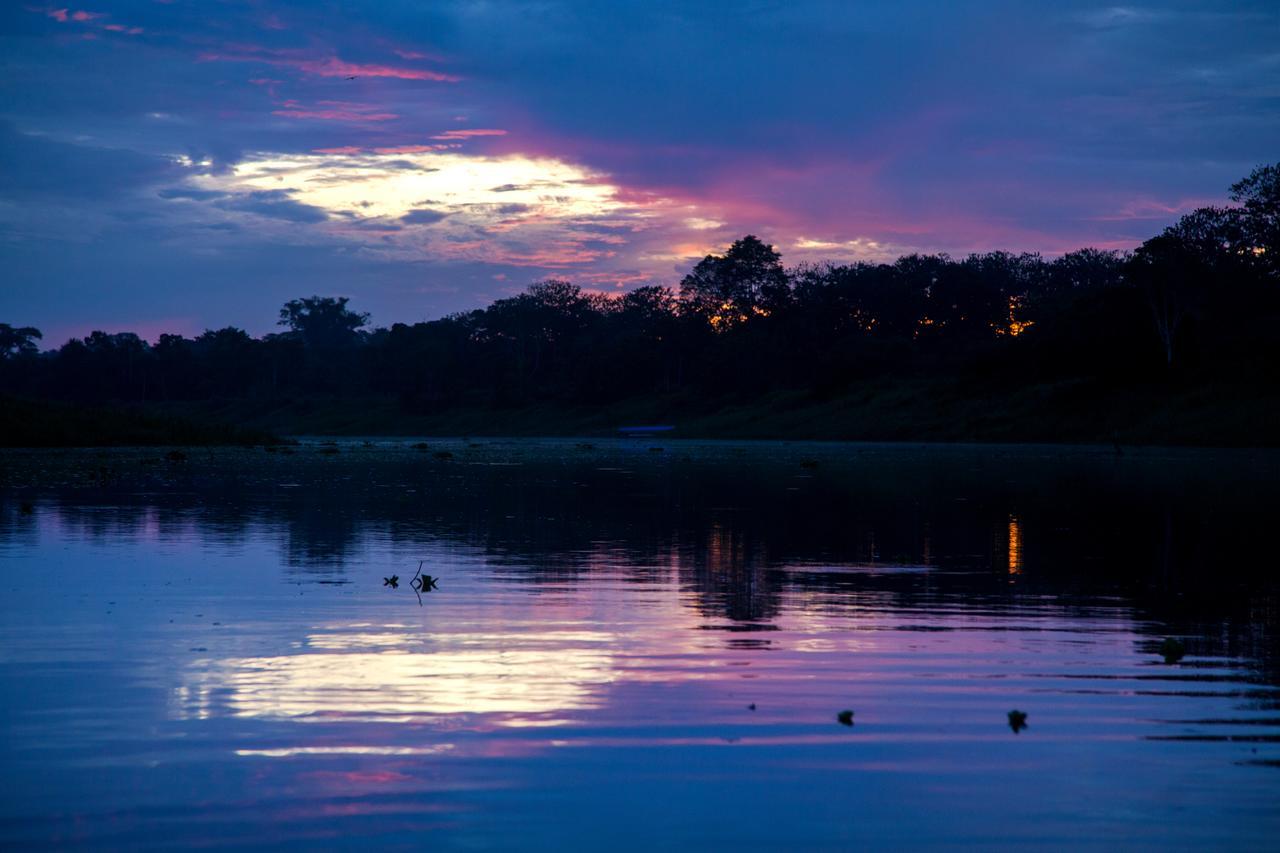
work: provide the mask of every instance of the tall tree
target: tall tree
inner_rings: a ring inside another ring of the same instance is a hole
[[[328,350],[340,348],[354,344],[359,330],[368,323],[369,314],[350,311],[347,307],[349,297],[326,297],[314,296],[289,301],[280,310],[278,325],[286,326],[299,335],[309,347],[320,350]]]
[[[36,341],[42,339],[42,333],[34,327],[14,327],[9,324],[0,323],[0,359],[11,359],[35,355],[39,351]]]
[[[681,281],[680,298],[683,309],[703,318],[718,331],[726,330],[756,317],[765,316],[785,306],[790,300],[790,285],[778,251],[752,234],[734,242],[724,256],[708,255]]]
[[[1265,270],[1272,279],[1280,278],[1280,163],[1257,168],[1250,175],[1230,187],[1230,199],[1242,205],[1242,223],[1249,250],[1255,262]]]

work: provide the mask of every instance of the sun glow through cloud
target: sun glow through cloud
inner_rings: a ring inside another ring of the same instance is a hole
[[[651,254],[649,259],[679,260],[714,248],[714,242],[696,246],[671,242],[670,236],[721,227],[717,220],[689,215],[690,207],[659,196],[643,197],[625,193],[605,175],[557,158],[511,154],[491,156],[456,150],[458,144],[406,145],[367,149],[346,145],[305,154],[260,154],[247,157],[228,173],[195,176],[181,189],[167,191],[167,198],[209,202],[213,208],[233,217],[245,213],[290,220],[293,235],[299,222],[327,235],[344,237],[372,252],[408,257],[474,261],[551,269],[575,269],[584,283],[644,281],[644,271],[583,269],[615,257],[632,242],[658,242],[664,249]],[[496,135],[498,131],[479,130],[468,135]],[[469,136],[440,134],[440,138],[465,139]]]
[[[563,218],[600,216],[626,207],[616,200],[617,189],[581,167],[548,158],[508,157],[484,157],[445,152],[409,152],[339,156],[266,156],[241,164],[230,177],[211,176],[198,182],[203,188],[230,190],[285,190],[297,201],[323,209],[332,214],[362,219],[397,218],[423,207],[456,209],[483,206],[506,207],[526,204],[539,215]]]

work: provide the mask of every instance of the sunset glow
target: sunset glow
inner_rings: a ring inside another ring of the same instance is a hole
[[[91,9],[15,7],[3,40],[11,95],[0,110],[0,146],[11,180],[0,188],[0,223],[13,283],[0,293],[0,310],[41,328],[55,344],[88,325],[152,327],[179,314],[199,328],[270,315],[300,278],[322,293],[344,288],[380,325],[478,307],[547,276],[567,277],[594,290],[617,292],[645,284],[673,285],[698,260],[750,232],[778,246],[787,264],[890,260],[911,252],[1038,251],[1050,256],[1085,246],[1124,250],[1191,209],[1221,199],[1221,187],[1269,153],[1277,120],[1250,107],[1274,76],[1275,20],[1222,8],[1197,16],[1179,7],[1113,15],[1069,4],[1047,16],[1029,8],[957,10],[938,2],[899,10],[796,6],[733,16],[709,6],[639,20],[599,5],[552,2],[530,19],[487,4],[355,5],[332,14],[287,0],[212,9],[184,3],[108,3]],[[1191,104],[1212,104],[1217,135],[1195,134],[1180,120]],[[1152,75],[1164,43],[1197,73],[1177,80]],[[698,56],[724,74],[695,74],[658,56]],[[981,50],[945,35],[971,27],[990,33]],[[881,47],[906,33],[918,40],[901,59]],[[1176,160],[1212,164],[1194,172],[1155,167]],[[185,280],[195,293],[174,293],[167,282]],[[147,234],[119,223],[146,221]]]

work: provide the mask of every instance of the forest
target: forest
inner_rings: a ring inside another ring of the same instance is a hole
[[[750,234],[697,263],[676,287],[646,286],[618,295],[595,294],[564,280],[547,280],[479,309],[427,322],[374,328],[346,297],[314,296],[292,300],[279,309],[279,331],[256,338],[236,327],[209,330],[194,338],[165,333],[153,345],[135,334],[96,332],[42,352],[39,329],[0,324],[0,392],[10,397],[225,417],[288,432],[309,432],[309,412],[361,411],[333,431],[381,433],[455,427],[471,432],[512,433],[608,430],[627,417],[673,423],[688,433],[828,438],[923,438],[1273,444],[1280,425],[1280,335],[1280,164],[1260,167],[1230,188],[1231,205],[1196,209],[1128,253],[1084,248],[1050,260],[1032,253],[911,254],[892,262],[786,266],[776,248]]]

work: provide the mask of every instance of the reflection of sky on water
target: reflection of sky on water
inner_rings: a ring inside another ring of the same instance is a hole
[[[1256,533],[1276,483],[1160,466],[1120,468],[1110,459],[948,456],[844,462],[830,455],[800,477],[788,456],[818,453],[773,448],[764,462],[723,449],[683,464],[675,452],[582,460],[570,450],[499,470],[348,451],[339,464],[273,471],[279,459],[218,471],[201,463],[112,492],[71,488],[41,492],[28,516],[0,493],[0,551],[8,593],[0,598],[0,773],[12,793],[0,811],[0,842],[26,848],[55,836],[136,847],[163,813],[176,841],[359,838],[362,843],[440,842],[441,847],[588,846],[625,828],[627,850],[683,839],[746,849],[952,842],[997,847],[989,827],[1026,844],[1067,836],[1101,848],[1123,836],[1139,847],[1220,846],[1224,824],[1243,848],[1278,831],[1275,716],[1280,694],[1274,642],[1276,595],[1255,570],[1266,552]],[[407,582],[419,560],[442,582],[419,603]],[[1167,667],[1156,650],[1165,635],[1184,637],[1189,656]],[[1015,737],[1004,720],[1012,706],[1030,711],[1030,728]],[[857,710],[852,729],[834,722],[841,708]]]
[[[194,662],[174,697],[180,715],[202,717],[218,711],[237,716],[310,720],[359,719],[400,722],[447,714],[503,714],[507,725],[535,724],[541,715],[592,708],[599,701],[597,688],[612,679],[607,635],[573,638],[574,646],[561,641],[542,649],[518,647],[526,641],[539,638],[475,635],[459,639],[463,647],[434,648],[428,652],[371,649],[397,644],[389,635],[328,635],[308,638],[300,653],[267,657],[229,658]],[[579,647],[585,641],[596,648]]]

